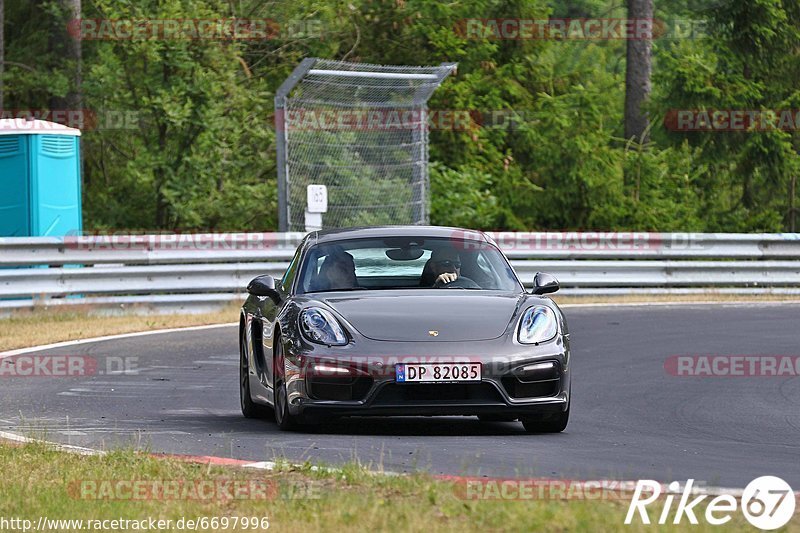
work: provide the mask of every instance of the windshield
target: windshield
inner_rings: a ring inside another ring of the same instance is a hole
[[[447,238],[390,237],[346,240],[316,245],[309,249],[302,266],[297,293],[375,289],[429,289],[443,287],[476,290],[511,291],[523,291],[522,287],[502,253],[494,246],[482,241]]]

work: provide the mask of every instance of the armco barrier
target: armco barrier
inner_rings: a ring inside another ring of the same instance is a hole
[[[115,309],[137,306],[157,311],[204,310],[244,297],[244,288],[250,279],[260,274],[280,275],[285,270],[303,233],[229,233],[225,234],[106,235],[57,238],[0,238],[0,309],[86,304]],[[490,232],[525,284],[529,286],[536,271],[550,272],[560,280],[564,294],[638,294],[703,293],[757,294],[761,293],[800,294],[800,234],[737,234],[550,232],[536,233]]]

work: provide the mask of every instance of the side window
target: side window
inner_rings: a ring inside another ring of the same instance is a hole
[[[298,248],[285,273],[281,281],[281,284],[285,292],[289,292],[297,272],[302,247],[298,247]]]

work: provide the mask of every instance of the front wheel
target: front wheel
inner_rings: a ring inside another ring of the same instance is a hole
[[[274,352],[273,375],[275,421],[280,430],[287,431],[297,429],[299,425],[298,417],[293,416],[289,411],[288,394],[285,379],[285,369],[282,344],[276,336],[273,348]]]
[[[570,409],[568,405],[567,410],[559,413],[544,416],[528,417],[521,417],[520,419],[525,429],[529,433],[559,433],[565,430],[568,424]]]

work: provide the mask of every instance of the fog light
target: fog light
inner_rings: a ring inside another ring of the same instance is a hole
[[[519,381],[526,383],[541,381],[547,381],[559,379],[560,375],[560,368],[558,362],[554,361],[545,361],[524,366],[516,369],[514,373]]]

